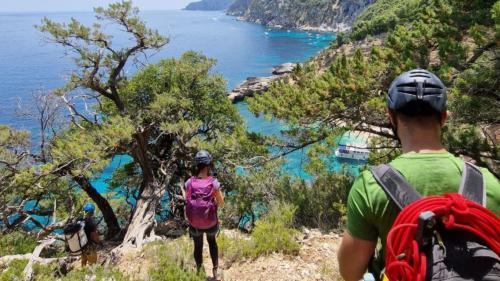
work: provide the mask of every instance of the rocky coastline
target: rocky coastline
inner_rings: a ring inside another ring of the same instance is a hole
[[[226,10],[233,2],[234,4],[234,0],[200,0],[202,1],[193,2],[189,3],[185,8],[185,10],[202,11],[211,11]]]
[[[243,82],[237,86],[228,94],[228,98],[234,103],[242,101],[246,98],[267,91],[272,83],[280,79],[283,79],[289,76],[299,64],[293,63],[284,63],[273,68],[271,76],[263,77],[249,77]]]
[[[272,28],[285,29],[292,29],[308,31],[337,32],[344,32],[350,30],[355,18],[367,7],[372,4],[375,0],[347,0],[341,1],[333,0],[329,0],[318,2],[308,2],[291,0],[287,1],[275,0],[236,0],[227,11],[228,15],[235,16],[237,20],[258,23]]]

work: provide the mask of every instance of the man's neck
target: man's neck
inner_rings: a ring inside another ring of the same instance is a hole
[[[439,135],[435,135],[429,132],[427,135],[425,132],[415,132],[413,133],[401,134],[401,141],[403,153],[407,153],[411,152],[418,153],[433,153],[446,152],[446,150],[442,144]]]
[[[417,146],[407,145],[409,146],[404,146],[402,147],[403,153],[412,153],[410,152],[419,153],[440,153],[447,152],[447,150],[443,147],[437,147],[421,146]]]

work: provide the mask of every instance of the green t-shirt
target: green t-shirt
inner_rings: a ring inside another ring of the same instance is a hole
[[[347,206],[347,229],[352,236],[364,240],[374,241],[381,240],[376,256],[370,267],[370,271],[378,275],[384,266],[384,251],[387,235],[398,214],[398,210],[395,204],[389,200],[386,194],[376,181],[370,171],[364,171],[355,181],[349,194]],[[443,194],[449,192],[458,192],[461,180],[464,163],[460,158],[454,157],[451,153],[407,153],[396,158],[390,164],[401,173],[414,188],[423,196]],[[486,182],[487,208],[494,212],[497,216],[500,216],[500,181],[486,169],[481,169]]]

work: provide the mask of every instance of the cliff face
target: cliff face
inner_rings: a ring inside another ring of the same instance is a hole
[[[185,9],[188,10],[224,10],[228,8],[234,1],[235,0],[201,0],[203,1],[194,2],[187,5]]]
[[[241,20],[245,20],[266,25],[271,27],[282,28],[311,30],[312,29],[330,31],[344,31],[350,29],[355,18],[368,6],[377,0],[236,0],[228,10],[228,15],[238,16]]]

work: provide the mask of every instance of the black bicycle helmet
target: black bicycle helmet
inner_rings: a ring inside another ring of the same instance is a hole
[[[428,104],[431,108],[440,113],[446,111],[447,97],[446,88],[442,81],[434,74],[424,69],[416,69],[404,73],[397,77],[391,84],[389,89],[388,106],[389,109],[397,111],[410,104],[421,102]]]
[[[195,157],[195,161],[196,165],[200,165],[201,164],[206,165],[210,165],[212,161],[212,158],[209,152],[205,150],[202,150],[198,152]]]

